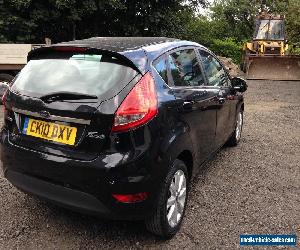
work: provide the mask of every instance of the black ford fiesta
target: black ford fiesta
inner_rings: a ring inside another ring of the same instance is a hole
[[[245,81],[240,78],[231,78],[218,59],[212,52],[197,43],[165,38],[91,38],[82,40],[58,44],[34,50],[28,56],[28,63],[12,83],[3,97],[4,109],[4,125],[1,132],[1,157],[5,177],[15,186],[25,192],[74,210],[113,219],[145,220],[146,226],[151,232],[166,238],[173,236],[179,229],[183,218],[188,197],[189,183],[204,162],[226,143],[230,145],[237,145],[240,140],[242,131],[244,104],[242,92],[248,89]]]

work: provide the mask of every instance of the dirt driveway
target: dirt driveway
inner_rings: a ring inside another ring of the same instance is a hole
[[[138,248],[153,249],[234,249],[239,248],[239,234],[284,234],[297,233],[299,242],[300,234],[300,82],[257,82],[251,81],[246,96],[245,124],[243,134],[243,139],[237,148],[223,148],[194,181],[184,224],[179,234],[169,241],[162,241],[148,233],[141,222],[120,222],[104,221],[75,213],[50,205],[28,196],[16,190],[0,175],[0,249],[7,249],[134,249]]]

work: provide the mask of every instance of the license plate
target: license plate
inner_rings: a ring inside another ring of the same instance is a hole
[[[60,124],[58,124],[50,122],[46,122],[29,118],[26,118],[25,121],[23,130],[23,134],[48,140],[61,143],[70,145],[74,145],[75,143],[77,128]]]

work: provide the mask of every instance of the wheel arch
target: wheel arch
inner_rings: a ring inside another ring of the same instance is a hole
[[[244,113],[244,103],[242,103],[241,108],[241,109]]]
[[[243,98],[237,103],[236,107],[236,111],[235,116],[237,119],[237,116],[240,110],[243,112],[244,112],[244,107],[245,109],[244,103],[244,99]]]
[[[178,159],[184,162],[188,169],[189,178],[193,177],[194,176],[195,168],[194,168],[196,160],[196,155],[188,129],[183,129],[180,131],[175,132],[177,133],[173,133],[166,137],[164,141],[161,145],[161,149],[160,151],[163,156],[165,164],[169,166],[171,166],[173,162],[177,159]]]
[[[191,179],[193,175],[194,163],[194,158],[192,152],[188,150],[184,150],[178,155],[177,159],[178,159],[184,162],[186,166],[188,171],[188,175],[189,179]]]
[[[8,76],[14,78],[17,74],[17,72],[15,71],[4,71],[0,70],[0,76]]]

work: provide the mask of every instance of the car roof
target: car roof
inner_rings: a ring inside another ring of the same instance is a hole
[[[204,47],[199,44],[194,42],[186,41],[174,38],[160,37],[93,37],[87,39],[64,42],[54,44],[48,47],[80,47],[91,48],[99,50],[103,50],[113,52],[120,54],[130,60],[142,74],[147,71],[147,65],[162,54],[170,50],[185,46],[193,46]],[[38,54],[43,48],[37,49],[31,54]]]
[[[56,46],[75,46],[95,48],[99,49],[112,51],[117,52],[124,52],[130,50],[135,50],[152,45],[165,43],[170,42],[180,41],[179,39],[162,37],[94,37],[86,39],[64,42],[53,45]]]
[[[52,46],[86,47],[115,52],[122,54],[126,56],[131,53],[138,52],[142,50],[148,54],[152,58],[147,58],[150,60],[169,50],[184,46],[199,46],[204,47],[197,43],[178,39],[174,38],[160,37],[94,37],[86,39],[59,43]]]

